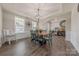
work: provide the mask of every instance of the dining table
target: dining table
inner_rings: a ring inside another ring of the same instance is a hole
[[[48,33],[43,31],[40,33],[39,31],[38,35],[40,36],[44,36],[43,37],[48,35]]]

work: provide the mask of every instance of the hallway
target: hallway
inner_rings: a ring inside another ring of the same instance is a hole
[[[11,45],[4,46],[0,48],[0,55],[5,56],[67,56],[65,55],[69,56],[73,56],[71,55],[78,56],[79,55],[75,49],[70,42],[66,41],[64,41],[64,37],[60,36],[53,36],[52,44],[51,48],[47,45],[41,46],[37,45],[30,41],[32,40],[28,39],[25,39],[19,40],[15,43]],[[66,43],[66,44],[65,45],[65,43]]]

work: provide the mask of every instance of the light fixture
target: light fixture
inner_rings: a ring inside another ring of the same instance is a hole
[[[36,15],[35,16],[37,20],[37,29],[39,29],[39,25],[40,13],[39,15],[40,9],[40,5],[38,3],[38,7],[36,11],[37,11]]]

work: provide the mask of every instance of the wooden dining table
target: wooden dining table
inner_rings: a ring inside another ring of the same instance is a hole
[[[45,36],[49,34],[47,32],[43,32],[39,33],[41,32],[37,33],[40,35],[38,36]]]

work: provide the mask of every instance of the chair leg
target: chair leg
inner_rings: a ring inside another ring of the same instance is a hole
[[[52,40],[50,40],[50,45],[52,45]]]
[[[47,43],[50,48],[50,41],[48,39]]]
[[[52,40],[49,40],[49,45],[51,48],[52,44]]]

